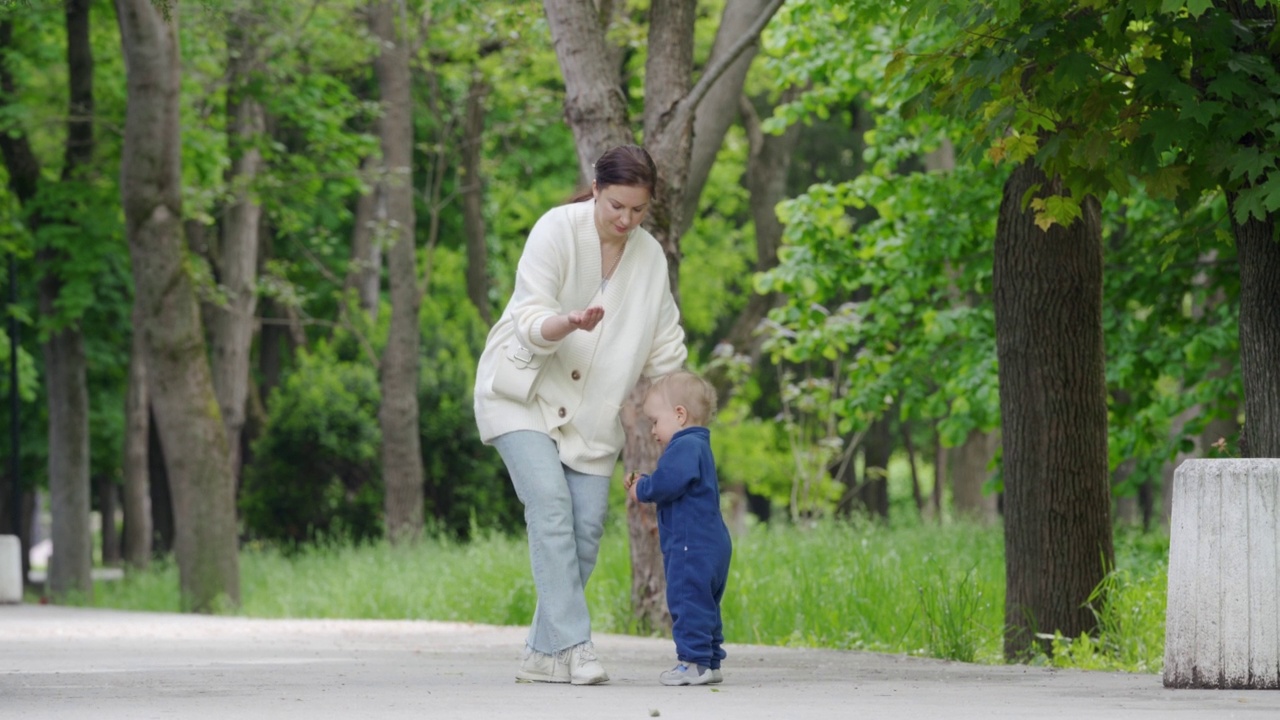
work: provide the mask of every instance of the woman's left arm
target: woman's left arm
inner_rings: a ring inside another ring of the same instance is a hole
[[[664,274],[664,280],[654,337],[642,374],[646,377],[655,377],[673,372],[681,368],[687,359],[684,330],[680,323],[680,315]]]

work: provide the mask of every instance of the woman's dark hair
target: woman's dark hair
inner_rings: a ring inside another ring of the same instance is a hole
[[[657,170],[654,162],[648,152],[638,145],[621,145],[606,151],[593,166],[595,173],[594,181],[597,189],[603,189],[612,185],[643,187],[649,190],[651,196],[656,193]],[[572,197],[569,202],[580,202],[592,197],[592,188],[588,187]]]

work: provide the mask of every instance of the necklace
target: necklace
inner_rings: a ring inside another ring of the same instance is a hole
[[[625,251],[625,242],[619,251],[610,269],[603,275],[599,291],[602,294],[606,289],[610,279],[617,268]]]

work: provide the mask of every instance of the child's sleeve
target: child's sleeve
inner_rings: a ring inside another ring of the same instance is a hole
[[[669,446],[660,458],[654,473],[641,477],[636,486],[636,498],[642,502],[663,504],[671,502],[683,495],[698,478],[698,458],[693,445],[684,443],[676,443]]]

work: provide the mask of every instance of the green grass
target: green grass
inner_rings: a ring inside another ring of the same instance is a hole
[[[811,526],[757,525],[736,539],[729,588],[724,601],[725,636],[730,642],[881,651],[986,663],[1002,663],[1003,583],[1003,540],[1000,530],[962,524],[936,526],[902,522],[890,528],[867,523],[820,522]],[[268,618],[357,618],[422,619],[513,625],[527,624],[536,600],[523,539],[490,534],[466,544],[435,538],[407,548],[378,544],[315,547],[290,556],[270,547],[250,545],[241,554],[242,605],[239,615]],[[1102,633],[1092,638],[1056,638],[1054,656],[1036,661],[1061,667],[1159,672],[1163,657],[1167,537],[1117,532],[1117,566],[1106,582],[1111,602],[1097,608]],[[604,537],[599,563],[587,591],[596,632],[633,633],[637,630],[630,611],[630,572],[626,530],[617,516]],[[171,563],[161,563],[146,572],[131,572],[124,580],[96,584],[95,606],[156,611],[179,611],[177,570]]]

